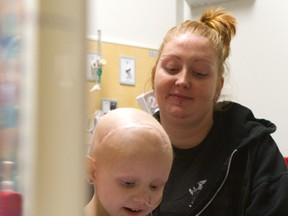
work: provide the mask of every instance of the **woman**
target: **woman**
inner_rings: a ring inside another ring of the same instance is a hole
[[[243,215],[247,216],[282,215],[288,215],[288,173],[283,157],[270,134],[276,130],[276,126],[269,121],[262,119],[256,119],[249,109],[234,102],[218,102],[224,82],[225,62],[230,52],[230,42],[236,31],[236,19],[228,13],[220,9],[208,9],[203,14],[200,21],[187,21],[171,29],[167,34],[159,51],[158,59],[152,73],[152,80],[160,112],[155,114],[168,134],[174,147],[175,157],[170,176],[165,188],[162,203],[152,215],[178,216],[193,215],[234,216]]]

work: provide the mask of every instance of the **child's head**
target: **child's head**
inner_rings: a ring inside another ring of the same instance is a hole
[[[88,159],[88,166],[89,176],[93,182],[96,192],[92,200],[99,213],[112,216],[131,215],[146,215],[154,209],[160,203],[164,186],[168,178],[172,163],[173,153],[171,144],[168,136],[158,122],[152,116],[145,112],[137,109],[129,108],[120,108],[109,112],[101,118],[96,127],[95,134],[89,154]]]

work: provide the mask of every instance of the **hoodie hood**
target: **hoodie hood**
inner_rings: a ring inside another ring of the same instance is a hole
[[[230,143],[233,143],[234,147],[235,148],[246,145],[253,142],[254,140],[266,135],[271,134],[276,131],[276,125],[269,121],[270,120],[256,118],[250,109],[239,104],[234,102],[220,102],[226,105],[219,111],[215,111],[214,116],[214,121],[222,122],[224,128],[229,128]]]

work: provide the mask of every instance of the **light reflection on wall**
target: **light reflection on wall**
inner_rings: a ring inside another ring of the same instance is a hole
[[[0,3],[0,167],[0,216],[16,215],[15,216],[21,215],[22,203],[22,197],[19,192],[18,171],[18,167],[19,163],[18,158],[19,151],[18,150],[20,144],[19,135],[19,106],[20,100],[22,71],[21,70],[21,60],[20,56],[21,50],[21,37],[22,7],[23,2],[20,0],[15,0],[11,1],[7,0]]]

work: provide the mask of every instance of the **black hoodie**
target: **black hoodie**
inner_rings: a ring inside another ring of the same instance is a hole
[[[227,107],[220,111],[215,111],[213,127],[205,139],[196,147],[189,149],[178,149],[174,147],[175,156],[170,176],[165,188],[162,203],[153,213],[154,216],[199,216],[283,216],[288,216],[288,172],[284,159],[270,134],[276,130],[276,126],[269,121],[262,119],[256,119],[251,110],[236,103],[231,102]],[[155,116],[159,118],[159,113]]]

